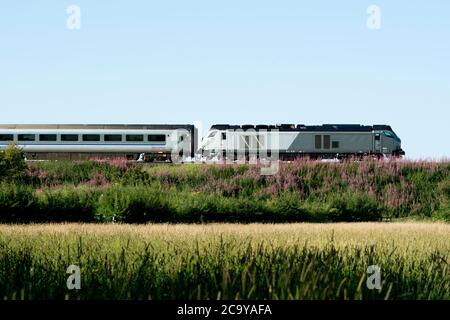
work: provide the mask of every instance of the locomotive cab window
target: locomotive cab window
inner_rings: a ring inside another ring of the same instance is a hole
[[[105,134],[104,137],[104,141],[109,142],[118,142],[122,141],[122,137],[121,135],[113,134]]]
[[[61,137],[61,141],[78,141],[79,139],[78,135],[74,134],[62,134]]]
[[[84,134],[82,138],[84,140],[82,141],[92,142],[96,141],[100,141],[100,135],[92,134]]]
[[[384,135],[387,137],[391,138],[395,137],[391,134],[393,133],[387,132],[389,131],[384,131]]]
[[[224,131],[222,134],[222,140],[226,140],[226,134]]]
[[[0,141],[13,141],[14,139],[14,138],[13,134],[0,134]]]
[[[18,140],[21,141],[35,141],[35,135],[33,134],[19,134],[18,136]]]
[[[40,134],[39,137],[39,141],[57,141],[57,135],[55,134]]]
[[[161,134],[156,134],[152,135],[148,135],[148,141],[151,142],[165,142],[166,140],[166,136]]]

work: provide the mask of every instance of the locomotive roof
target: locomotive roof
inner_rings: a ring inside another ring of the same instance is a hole
[[[291,124],[265,125],[243,125],[215,124],[210,129],[225,130],[234,129],[232,130],[241,129],[246,130],[251,129],[258,130],[262,129],[264,130],[277,129],[280,131],[312,131],[316,132],[331,131],[364,132],[371,132],[375,130],[388,130],[392,131],[391,126],[387,125],[374,125],[370,126],[355,124],[328,124],[307,126],[302,124],[297,125]]]

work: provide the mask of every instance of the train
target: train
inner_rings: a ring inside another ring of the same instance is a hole
[[[36,124],[2,124],[0,128],[0,151],[12,143],[22,149],[27,160],[79,160],[93,158],[106,158],[125,157],[130,160],[153,162],[169,162],[200,159],[237,160],[241,158],[248,161],[250,157],[259,159],[276,157],[280,160],[289,160],[301,157],[307,157],[315,159],[341,159],[353,156],[400,157],[406,154],[401,146],[401,141],[390,125],[328,124],[311,126],[300,124],[256,125],[240,125],[218,124],[212,125],[205,137],[198,141],[198,129],[193,124],[138,124],[134,125],[116,124]]]
[[[280,160],[290,160],[300,157],[307,157],[315,159],[341,159],[354,156],[395,157],[400,157],[406,154],[401,146],[401,141],[390,125],[373,125],[369,126],[356,124],[329,124],[308,126],[303,124],[255,125],[237,125],[219,124],[211,127],[200,146],[200,152],[208,157],[213,157],[235,159],[243,156],[247,158],[252,155],[258,158],[266,156],[270,157],[275,151]]]

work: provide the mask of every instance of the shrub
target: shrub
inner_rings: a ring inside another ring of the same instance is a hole
[[[450,179],[447,179],[440,184],[439,188],[448,199],[450,199]]]
[[[22,180],[26,178],[27,174],[27,166],[24,159],[24,154],[22,150],[18,148],[13,144],[10,144],[6,149],[0,152],[0,180]]]
[[[26,219],[26,215],[33,215],[36,211],[36,203],[35,199],[33,195],[33,189],[29,186],[17,183],[0,183],[0,220],[5,221],[22,221]]]
[[[299,195],[291,192],[282,194],[278,197],[276,197],[268,202],[268,210],[271,214],[271,218],[275,221],[309,221],[316,220],[313,216],[311,210],[305,206],[305,202],[300,199]]]
[[[57,162],[42,162],[29,164],[29,174],[36,185],[52,186],[66,184],[70,184],[77,185],[83,183],[88,183],[100,175],[104,176],[107,181],[117,180],[128,170],[117,166],[111,165],[107,162],[86,161],[84,162],[59,161]]]
[[[132,168],[125,172],[122,176],[115,180],[118,182],[122,184],[123,185],[142,185],[146,183],[151,183],[151,178],[148,172],[144,171],[141,166],[137,166]]]
[[[364,193],[358,192],[354,193],[348,192],[332,195],[329,199],[329,219],[332,221],[377,221],[382,219],[381,211],[378,207],[377,202],[375,199]]]
[[[60,188],[48,189],[48,188],[38,193],[37,195],[40,214],[45,217],[46,220],[55,221],[93,221],[95,209],[99,195],[99,191],[94,188],[84,187],[80,187],[78,188],[65,186]]]
[[[99,197],[96,212],[96,218],[99,220],[110,220],[114,217],[118,220],[126,222],[166,221],[171,219],[167,216],[170,212],[168,202],[163,192],[158,187],[144,186],[136,186],[132,187],[128,186],[125,187],[118,185],[104,189]]]

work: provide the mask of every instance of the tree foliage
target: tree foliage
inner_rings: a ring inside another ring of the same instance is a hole
[[[15,146],[14,144],[10,144],[5,150],[0,151],[0,180],[21,180],[26,177],[27,169],[27,165],[26,165],[23,151]]]

